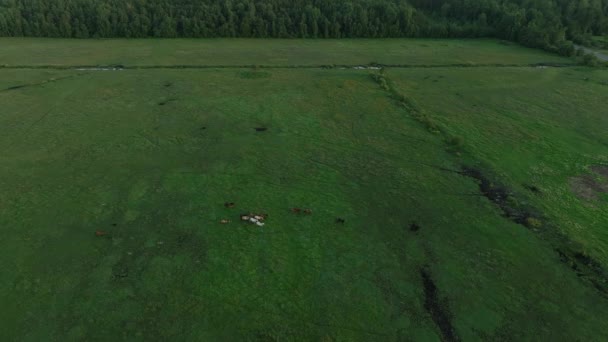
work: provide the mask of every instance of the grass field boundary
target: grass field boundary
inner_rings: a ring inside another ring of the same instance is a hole
[[[576,274],[579,279],[595,288],[602,295],[608,299],[608,271],[601,264],[586,253],[582,247],[574,242],[554,225],[539,209],[523,203],[528,203],[525,197],[513,191],[512,187],[488,167],[471,155],[466,153],[463,139],[448,132],[447,128],[438,122],[421,108],[416,102],[396,88],[394,83],[386,74],[385,69],[381,69],[378,73],[370,74],[371,78],[412,117],[421,124],[431,133],[440,135],[446,146],[446,150],[459,156],[466,154],[468,162],[462,162],[461,170],[438,169],[443,171],[456,173],[473,180],[479,184],[479,195],[484,196],[497,207],[501,210],[502,217],[530,230],[542,240],[546,241],[555,254],[563,264]]]
[[[66,70],[99,71],[106,71],[162,69],[344,69],[367,70],[377,70],[383,68],[453,68],[506,67],[573,67],[578,65],[574,63],[542,63],[520,64],[480,63],[428,64],[383,64],[371,63],[366,65],[358,64],[350,64],[328,65],[324,64],[312,65],[0,65],[0,69],[43,69]]]
[[[85,74],[77,74],[75,75],[70,75],[63,77],[56,78],[52,78],[35,83],[23,84],[7,87],[9,88],[0,89],[0,93],[5,92],[22,89],[24,88],[44,85],[50,83],[61,81],[84,75]]]

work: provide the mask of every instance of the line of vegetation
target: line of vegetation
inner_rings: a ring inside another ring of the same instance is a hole
[[[79,75],[71,75],[63,77],[57,78],[51,78],[47,80],[44,80],[40,82],[27,84],[23,84],[12,86],[9,87],[4,89],[0,89],[0,92],[4,92],[17,90],[29,87],[39,86],[47,84],[47,83],[56,82],[63,80],[69,79],[77,76],[81,76],[81,74],[77,74]]]
[[[427,266],[420,269],[420,274],[423,282],[424,296],[425,294],[424,306],[441,333],[442,341],[451,342],[456,342],[461,340],[456,331],[452,323],[452,315],[447,304],[439,296],[439,292],[435,283],[432,278]]]
[[[577,62],[578,64],[587,66],[592,67],[604,67],[608,66],[608,62],[603,61],[599,59],[596,55],[592,53],[586,52],[582,49],[577,49],[576,52],[576,56]]]
[[[240,69],[364,69],[401,68],[463,68],[490,67],[494,68],[509,67],[570,67],[575,66],[575,63],[544,63],[522,64],[470,63],[440,64],[385,64],[371,63],[367,65],[355,64],[335,64],[329,65],[325,64],[297,65],[121,65],[37,65],[0,65],[0,69],[55,69],[60,70],[83,69],[117,69],[201,69],[223,69],[227,68]]]
[[[386,75],[385,68],[383,68],[377,73],[371,74],[372,79],[384,90],[390,93],[391,97],[415,119],[419,122],[429,131],[435,134],[440,134],[443,138],[448,147],[448,151],[460,155],[464,146],[464,139],[461,137],[452,135],[438,122],[434,119],[420,107],[416,103],[416,102],[399,91],[394,84]]]
[[[482,1],[460,0],[225,0],[135,0],[131,1],[105,0],[4,0],[0,2],[0,36],[61,37],[79,38],[136,37],[270,37],[278,38],[433,37],[495,37],[572,56],[575,52],[572,41],[581,44],[591,41],[591,37],[608,33],[608,0],[579,1],[559,0],[486,0]]]
[[[482,166],[473,156],[467,155],[468,165],[464,163],[461,170],[453,170],[438,168],[444,171],[456,173],[475,180],[479,185],[480,194],[496,205],[501,211],[503,217],[536,233],[551,246],[562,263],[574,271],[579,278],[587,282],[603,295],[608,297],[608,270],[584,251],[580,245],[572,241],[542,213],[542,211],[530,205],[523,195],[515,192],[493,172],[487,167]],[[386,70],[382,69],[379,73],[371,74],[372,79],[395,100],[409,114],[431,132],[442,136],[448,150],[460,156],[465,152],[464,139],[449,133],[447,128],[438,122],[411,99],[400,92],[386,75]]]

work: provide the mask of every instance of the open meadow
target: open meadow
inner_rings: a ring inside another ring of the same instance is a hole
[[[292,39],[111,39],[85,40],[30,38],[0,38],[2,49],[0,56],[0,66],[20,66],[33,67],[50,66],[61,67],[108,65],[120,65],[132,67],[229,66],[272,66],[277,67],[351,65],[377,63],[389,65],[448,65],[463,64],[467,65],[508,64],[522,65],[539,63],[552,64],[573,64],[571,60],[539,50],[522,47],[510,42],[485,39],[335,39],[312,40]]]
[[[2,39],[0,43],[0,200],[0,337],[2,341],[203,340],[250,341],[307,340],[342,341],[608,340],[608,70],[573,66],[573,60],[492,40],[133,40]],[[240,220],[240,213],[268,213],[263,228]],[[369,70],[354,66],[374,64],[401,66]],[[120,69],[90,70],[95,66],[113,66]],[[292,208],[310,209],[312,213],[294,212]]]

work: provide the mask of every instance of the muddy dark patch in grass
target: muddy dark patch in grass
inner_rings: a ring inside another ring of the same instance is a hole
[[[443,171],[455,172],[477,180],[481,194],[499,207],[502,211],[505,218],[528,228],[550,244],[563,263],[576,273],[578,277],[587,282],[599,291],[603,296],[608,296],[608,271],[597,261],[587,254],[579,252],[582,248],[572,241],[549,222],[544,219],[542,214],[536,209],[528,205],[522,205],[511,191],[504,185],[492,180],[478,169],[463,166],[462,171],[448,170]],[[596,195],[597,190],[608,191],[608,182],[600,183],[591,175],[574,178],[575,189],[578,193],[589,198]],[[601,176],[608,172],[605,166],[599,166],[591,169]],[[531,192],[537,192],[530,188]]]
[[[204,126],[200,128],[200,130],[204,130],[208,127]]]
[[[166,82],[162,85],[165,87],[170,87],[174,84],[171,82]]]
[[[596,261],[589,256],[583,253],[578,252],[573,255],[576,259],[576,260],[586,265],[595,269],[599,270],[601,269],[601,265]]]
[[[524,186],[525,188],[533,193],[537,194],[541,194],[542,192],[539,188],[533,185],[528,184],[524,184]]]
[[[542,221],[537,213],[535,213],[532,208],[522,206],[518,202],[512,195],[510,190],[505,186],[491,180],[483,174],[480,170],[468,167],[464,167],[462,173],[465,176],[476,179],[479,184],[479,188],[482,195],[494,203],[503,211],[503,215],[514,222],[525,226],[528,228],[540,228],[542,225]]]
[[[417,232],[422,228],[415,222],[414,222],[409,225],[409,230],[412,232]]]
[[[9,91],[11,90],[15,90],[27,87],[27,85],[19,85],[17,86],[12,86],[5,89],[5,90]]]
[[[162,101],[158,103],[159,106],[163,106],[171,102],[177,101],[178,100],[174,98],[170,98],[172,99],[169,99]]]
[[[265,127],[257,127],[254,129],[258,132],[262,132],[267,130],[267,128]]]
[[[561,249],[556,247],[555,251],[558,255],[561,261],[572,269],[578,277],[586,279],[601,293],[605,296],[608,296],[608,272],[603,268],[599,262],[588,255],[580,252],[574,252],[565,248]]]
[[[84,74],[78,74],[76,75],[71,75],[63,77],[57,78],[52,78],[36,83],[27,84],[12,86],[7,88],[1,89],[0,90],[1,91],[9,91],[16,90],[28,87],[41,86],[42,86],[49,83],[64,80],[83,75]]]
[[[608,165],[596,165],[591,167],[591,170],[602,178],[603,178],[603,180],[608,182]]]
[[[588,174],[574,177],[569,180],[570,190],[579,198],[588,201],[594,201],[599,199],[603,193],[608,193],[608,183],[603,183],[599,181],[592,175]],[[605,172],[602,169],[601,172]]]
[[[442,341],[450,342],[451,341],[460,341],[460,339],[456,333],[451,321],[451,315],[447,306],[447,305],[440,300],[438,290],[429,272],[426,268],[421,268],[420,273],[423,283],[425,300],[424,305],[425,308],[441,332]]]

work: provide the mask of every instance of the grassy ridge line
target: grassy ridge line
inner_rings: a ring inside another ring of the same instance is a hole
[[[450,68],[500,67],[540,67],[544,66],[553,67],[567,67],[578,66],[574,63],[542,63],[520,64],[507,64],[485,63],[481,64],[469,63],[443,64],[383,64],[372,63],[365,65],[366,64],[318,65],[147,65],[139,66],[117,65],[74,65],[70,66],[52,65],[0,65],[0,69],[47,69],[62,70],[85,69],[126,69],[130,70],[145,69],[226,69],[232,68],[237,69],[241,68],[280,69],[328,69],[351,68],[363,67],[368,68]]]
[[[29,87],[39,86],[50,83],[69,79],[80,76],[85,75],[84,73],[78,73],[80,74],[75,74],[63,77],[56,78],[52,78],[38,82],[34,83],[30,83],[22,84],[17,85],[8,87],[9,88],[0,89],[0,93],[10,91],[17,90]]]
[[[441,169],[444,171],[453,172],[472,179],[478,182],[481,195],[485,197],[497,206],[502,212],[503,217],[532,231],[541,239],[547,242],[561,263],[572,270],[579,278],[598,291],[602,295],[608,298],[608,269],[604,268],[600,263],[587,254],[581,245],[574,242],[563,233],[538,209],[529,205],[525,195],[515,193],[509,185],[498,177],[492,170],[464,150],[464,138],[449,133],[448,128],[437,122],[419,106],[416,102],[399,91],[391,80],[386,76],[385,69],[381,69],[378,73],[371,74],[372,79],[394,99],[409,114],[431,132],[440,135],[446,145],[446,150],[460,156],[466,156],[467,162],[463,161],[462,170],[455,170]]]

